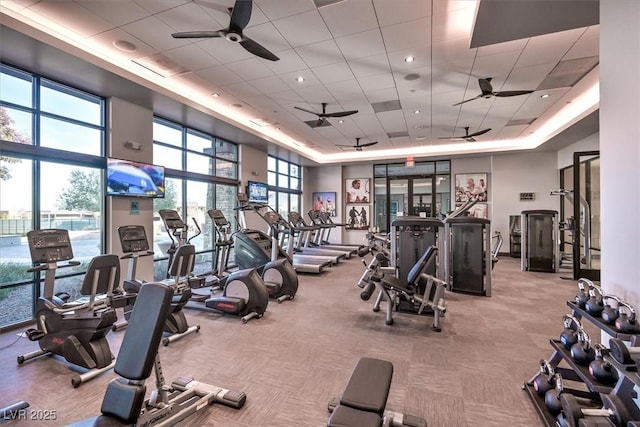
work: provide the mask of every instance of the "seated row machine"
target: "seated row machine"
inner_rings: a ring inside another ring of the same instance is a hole
[[[357,363],[347,384],[340,398],[334,398],[329,402],[328,409],[332,413],[327,423],[328,427],[365,427],[396,426],[426,427],[427,423],[422,417],[398,413],[385,409],[393,374],[393,364],[387,361],[373,358],[362,358]]]
[[[160,425],[167,426],[175,424],[211,404],[220,403],[238,409],[242,407],[246,401],[246,394],[242,392],[234,392],[218,387],[198,382],[191,378],[179,377],[169,385],[165,384],[158,351],[166,319],[171,311],[172,289],[165,284],[151,282],[141,287],[113,370],[122,378],[116,378],[109,383],[101,407],[102,415],[72,424],[79,427],[133,425],[143,426]],[[149,399],[145,400],[146,387],[145,383],[153,368],[155,373],[156,387]]]

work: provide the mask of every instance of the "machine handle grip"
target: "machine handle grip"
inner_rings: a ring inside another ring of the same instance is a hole
[[[42,263],[37,266],[28,269],[27,272],[33,272],[44,271],[49,269],[49,263]],[[79,261],[68,261],[67,264],[55,266],[58,269],[77,266],[81,264]]]
[[[375,283],[368,283],[361,292],[360,296],[363,301],[368,301],[373,293],[375,289]]]

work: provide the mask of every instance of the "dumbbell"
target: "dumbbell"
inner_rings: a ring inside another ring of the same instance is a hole
[[[598,286],[593,285],[588,289],[589,299],[586,301],[584,309],[590,314],[595,317],[600,317],[602,312],[604,308],[603,297],[601,290]]]
[[[591,344],[590,338],[587,332],[582,328],[577,330],[578,342],[573,345],[570,352],[573,359],[576,363],[580,365],[585,366],[589,365],[595,358],[595,352]]]
[[[616,427],[608,418],[598,417],[588,417],[580,419],[578,423],[578,427]]]
[[[560,397],[563,391],[563,381],[561,375],[555,372],[554,377],[555,388],[548,390],[545,394],[545,405],[549,411],[553,415],[557,415],[561,412],[562,408],[561,404]]]
[[[632,334],[640,332],[640,325],[636,318],[636,313],[633,307],[629,303],[625,302],[620,302],[618,309],[619,317],[615,320],[614,325],[617,330],[622,333]]]
[[[553,367],[547,360],[541,358],[540,362],[540,369],[538,374],[535,378],[533,382],[533,386],[537,393],[541,396],[545,396],[546,392],[554,388],[555,388],[555,371]]]
[[[617,427],[626,427],[628,421],[632,420],[631,416],[621,399],[617,395],[611,394],[600,394],[602,404],[602,408],[592,408],[584,407],[574,395],[565,393],[560,396],[561,405],[563,414],[568,426],[573,427],[577,427],[580,419],[586,417],[603,417],[609,419]]]
[[[576,333],[578,329],[582,329],[582,325],[579,319],[574,316],[570,314],[563,315],[563,323],[564,327],[563,331],[560,336],[560,340],[564,347],[568,350],[570,350],[572,346],[578,342],[578,338]]]
[[[579,307],[584,309],[586,304],[590,297],[589,293],[589,289],[595,285],[591,280],[584,278],[580,278],[577,283],[578,288],[578,292],[575,298],[575,302]]]
[[[639,362],[635,362],[640,364],[640,347],[627,347],[624,342],[620,339],[615,338],[611,338],[609,342],[610,353],[614,359],[618,362],[622,364],[634,364],[634,358],[639,359]]]
[[[601,344],[597,344],[594,346],[595,358],[589,365],[589,374],[597,381],[606,385],[612,385],[616,383],[619,377],[616,369],[608,362],[603,359],[602,351],[606,348]]]
[[[603,312],[602,310],[601,316],[603,321],[608,324],[614,324],[616,319],[619,317],[618,307],[621,302],[620,298],[611,294],[607,294],[602,297],[604,305]],[[612,300],[616,301],[616,306],[612,307],[607,301]]]

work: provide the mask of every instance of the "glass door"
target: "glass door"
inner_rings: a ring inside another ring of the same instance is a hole
[[[427,178],[410,178],[410,181],[412,193],[412,206],[409,215],[428,217],[433,217],[433,212],[432,177]]]
[[[600,280],[600,262],[601,258],[600,231],[600,161],[598,151],[574,153],[573,177],[574,187],[574,200],[573,204],[576,234],[573,240],[574,279],[585,278],[593,280]]]

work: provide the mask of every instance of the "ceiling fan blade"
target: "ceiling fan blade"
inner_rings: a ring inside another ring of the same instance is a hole
[[[351,145],[339,144],[334,144],[335,146],[342,147],[354,148],[356,146]]]
[[[172,37],[177,39],[186,38],[207,38],[222,37],[222,33],[223,29],[218,31],[200,31],[184,32],[172,33]]]
[[[246,50],[255,55],[271,61],[278,61],[280,58],[268,50],[258,43],[247,37],[243,37],[243,39],[239,42],[242,46]]]
[[[482,135],[492,130],[490,129],[492,128],[489,128],[485,129],[466,135],[467,138],[473,138],[473,137]]]
[[[305,112],[319,116],[320,116],[319,114],[310,110],[305,109],[300,107],[294,106],[294,108]]]
[[[494,96],[499,97],[506,97],[517,96],[527,94],[534,92],[533,90],[522,90],[518,91],[507,91],[493,92]]]
[[[465,100],[462,101],[457,103],[453,104],[453,106],[457,106],[463,104],[467,102],[469,102],[482,97],[482,95],[481,95],[476,96],[476,97]]]
[[[321,116],[326,117],[344,117],[358,113],[358,110],[352,110],[348,111],[338,112],[330,113],[326,113],[321,115]]]
[[[493,88],[491,82],[492,78],[486,78],[482,79],[478,79],[479,85],[483,96],[484,95],[489,95],[493,93]]]
[[[236,1],[233,7],[229,27],[230,30],[234,30],[243,29],[247,26],[250,20],[252,11],[252,0],[236,0]]]
[[[371,142],[363,144],[360,144],[359,147],[367,147],[372,146],[376,144],[378,144],[378,143],[376,140],[375,142]]]
[[[464,138],[467,142],[476,142],[476,139],[472,137],[468,137]]]

